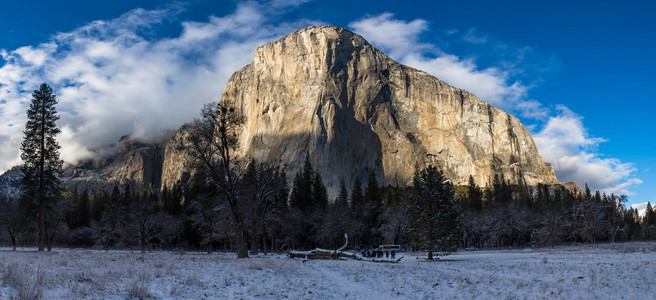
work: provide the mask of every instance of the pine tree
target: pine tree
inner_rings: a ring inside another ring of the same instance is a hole
[[[362,187],[361,182],[359,178],[356,178],[355,180],[353,189],[351,195],[351,207],[356,207],[362,205],[364,201],[364,199],[362,191]]]
[[[312,201],[311,205],[323,209],[328,205],[328,199],[327,190],[323,183],[322,184],[322,179],[319,173],[315,171],[315,175],[312,182]]]
[[[493,192],[493,197],[495,202],[501,202],[503,201],[502,196],[502,181],[498,174],[495,174],[494,177],[492,186]]]
[[[315,184],[315,172],[313,168],[308,155],[306,156],[303,168],[296,174],[293,184],[290,200],[290,206],[298,208],[304,211],[310,209],[314,203],[313,185]]]
[[[440,251],[451,252],[457,248],[459,240],[460,229],[461,209],[457,203],[453,186],[435,166],[429,166],[415,175],[413,181],[413,187],[407,195],[408,203],[407,211],[409,215],[410,228],[410,234],[414,242],[422,248],[428,248],[428,259],[433,260],[433,248],[437,246]]]
[[[369,203],[382,204],[382,199],[380,189],[378,182],[376,178],[376,174],[372,171],[369,175],[368,180],[367,187],[364,194],[364,202]]]
[[[121,193],[119,187],[116,185],[114,185],[110,198],[110,202],[107,204],[111,206],[117,207],[121,205],[122,199]]]
[[[132,196],[130,184],[129,183],[125,185],[124,193],[122,199],[122,204],[126,207],[130,205],[133,201],[133,196]]]
[[[470,175],[469,180],[468,190],[468,194],[470,209],[477,212],[481,210],[482,208],[482,200],[483,194],[481,190],[476,184],[474,180],[473,176]]]
[[[588,200],[592,198],[591,190],[589,188],[587,183],[585,183],[585,199]]]
[[[92,197],[91,204],[91,218],[95,221],[99,221],[105,205],[106,201],[105,197],[106,193],[103,191],[99,191],[95,193],[94,193]]]
[[[43,83],[39,89],[33,91],[30,107],[27,111],[27,121],[24,132],[25,136],[21,146],[21,158],[24,162],[23,167],[24,177],[22,181],[21,197],[24,203],[36,204],[38,208],[38,250],[43,252],[45,244],[45,215],[47,206],[53,206],[61,192],[61,183],[57,176],[61,171],[63,161],[59,157],[59,151],[60,147],[55,138],[60,132],[55,123],[59,118],[55,106],[58,102],[53,91],[47,84]]]
[[[85,189],[82,194],[78,199],[77,216],[77,226],[89,226],[91,218],[91,212],[90,201],[89,197],[88,190]]]
[[[340,191],[336,199],[335,200],[335,204],[344,207],[348,206],[348,192],[345,185],[343,178],[342,178],[340,182]]]
[[[654,211],[650,202],[648,202],[645,211],[643,221],[643,226],[647,226],[651,225],[656,224],[656,211]]]

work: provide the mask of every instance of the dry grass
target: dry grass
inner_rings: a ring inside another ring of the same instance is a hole
[[[152,298],[148,284],[140,280],[135,280],[134,282],[127,287],[127,297],[130,299],[137,299],[141,300],[148,299]]]
[[[15,293],[10,295],[10,299],[23,300],[33,300],[42,299],[43,292],[43,288],[46,278],[45,272],[39,268],[34,272],[27,267],[29,266],[20,266],[17,262],[12,262],[4,268],[4,272],[2,276],[3,282],[15,288]]]

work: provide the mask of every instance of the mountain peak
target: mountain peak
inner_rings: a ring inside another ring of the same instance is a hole
[[[347,39],[356,38],[366,42],[361,36],[356,34],[345,28],[340,27],[331,25],[317,25],[300,29],[285,36],[277,40],[272,41],[262,46],[258,47],[258,49],[264,47],[270,44],[274,44],[284,42],[290,39],[296,39],[300,37],[309,37],[331,41],[342,41]]]
[[[339,63],[338,58],[351,59],[350,55],[356,52],[379,52],[361,36],[341,27],[321,25],[323,26],[312,26],[298,30],[279,39],[268,43],[257,48],[255,52],[254,61],[257,66],[257,64],[280,61],[282,57],[292,56],[286,62],[290,63],[295,62],[309,63],[309,66],[318,67],[317,64],[330,64]],[[381,52],[378,56],[384,56]]]
[[[291,177],[301,166],[307,153],[333,195],[342,179],[351,187],[356,177],[364,183],[373,171],[382,184],[403,186],[409,184],[416,168],[428,164],[437,165],[454,184],[466,184],[471,174],[480,186],[490,183],[497,173],[513,183],[524,182],[530,185],[541,183],[558,184],[552,169],[543,162],[528,131],[518,119],[482,101],[472,94],[452,86],[424,72],[399,64],[368,43],[362,36],[337,26],[315,26],[302,29],[256,49],[253,62],[234,74],[225,87],[222,101],[242,111],[247,119],[240,137],[241,155],[265,162],[286,166]]]

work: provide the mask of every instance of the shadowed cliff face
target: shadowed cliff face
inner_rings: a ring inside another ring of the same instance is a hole
[[[116,155],[96,160],[84,162],[74,166],[69,166],[63,170],[62,179],[65,187],[71,189],[75,187],[80,191],[87,189],[92,192],[110,188],[114,185],[122,185],[129,184],[133,190],[152,189],[159,189],[161,185],[164,148],[161,144],[155,143],[145,143],[134,141],[122,140],[119,143]]]
[[[143,144],[133,144],[126,149],[119,151],[118,155],[102,170],[102,174],[108,181],[120,184],[130,184],[136,189],[159,189],[161,184],[163,155],[164,153],[164,148],[156,144],[149,145]]]

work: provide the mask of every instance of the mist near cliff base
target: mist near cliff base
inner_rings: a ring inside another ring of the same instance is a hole
[[[255,47],[309,24],[309,20],[275,25],[266,24],[266,16],[253,6],[241,5],[236,11],[223,17],[210,17],[208,22],[182,22],[180,35],[172,38],[152,39],[149,33],[170,20],[176,9],[145,10],[136,9],[110,21],[95,21],[70,32],[57,34],[45,43],[2,52],[2,58],[7,62],[0,69],[0,99],[3,99],[2,124],[7,129],[0,134],[1,171],[20,163],[19,149],[31,91],[44,81],[54,89],[59,102],[57,108],[61,118],[57,123],[62,131],[58,138],[61,147],[61,158],[70,166],[82,161],[106,157],[116,152],[118,140],[127,134],[130,140],[152,143],[160,142],[181,126],[197,117],[203,104],[220,100],[222,89],[232,73],[251,62]],[[270,30],[260,30],[265,26]]]

